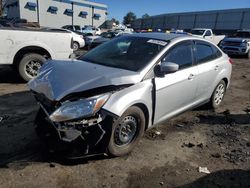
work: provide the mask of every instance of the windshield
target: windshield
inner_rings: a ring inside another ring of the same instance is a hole
[[[196,29],[198,30],[191,30],[191,34],[196,35],[203,35],[205,30],[200,30]]]
[[[250,32],[244,31],[246,32],[241,31],[243,32],[238,32],[234,35],[235,37],[244,38],[250,38]]]
[[[138,37],[122,36],[124,37],[117,38],[105,43],[90,51],[85,55],[80,57],[79,59],[85,61],[106,66],[124,69],[132,71],[138,71],[144,68],[168,43],[167,41],[157,40],[148,38]]]

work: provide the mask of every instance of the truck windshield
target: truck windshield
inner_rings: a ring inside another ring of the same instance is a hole
[[[117,38],[103,44],[95,48],[79,58],[80,60],[102,65],[107,66],[134,71],[138,71],[144,68],[169,42],[155,39],[141,37],[123,36],[124,37]]]
[[[237,32],[234,36],[236,37],[245,38],[250,38],[250,32],[245,31],[243,32],[242,30],[241,32]]]
[[[203,35],[205,31],[206,30],[202,30],[194,29],[196,30],[191,30],[191,34],[196,35]]]

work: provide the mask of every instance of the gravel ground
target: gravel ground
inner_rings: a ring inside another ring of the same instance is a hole
[[[105,187],[226,187],[250,187],[250,60],[242,58],[234,59],[232,81],[231,86],[227,93],[222,106],[215,112],[202,107],[185,113],[157,127],[146,132],[144,137],[138,145],[130,155],[118,158],[109,158],[102,156],[70,161],[56,159],[48,154],[43,144],[35,134],[33,122],[38,106],[25,85],[10,67],[0,67],[0,183],[0,187],[22,187],[26,188],[33,187]],[[199,167],[207,167],[211,174],[198,172]]]

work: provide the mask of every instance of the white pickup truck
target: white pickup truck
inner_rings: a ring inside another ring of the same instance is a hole
[[[206,39],[211,42],[212,42],[217,45],[225,38],[225,35],[214,35],[212,29],[202,28],[194,28],[196,29],[192,29],[190,33],[194,36],[195,36]]]
[[[73,52],[72,45],[73,45],[72,34],[68,32],[64,31],[47,31],[40,28],[36,28],[32,29],[19,27],[0,27],[0,65],[13,65],[18,71],[20,75],[24,80],[28,81],[35,77],[38,73],[39,68],[49,59],[65,60],[68,59]]]

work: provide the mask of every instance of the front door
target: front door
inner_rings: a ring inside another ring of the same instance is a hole
[[[196,76],[198,72],[197,67],[193,65],[193,41],[187,41],[179,43],[171,48],[163,59],[166,62],[170,62],[175,63],[179,65],[179,69],[177,72],[165,75],[164,77],[156,77],[155,80],[156,94],[155,115],[155,119],[154,123],[158,123],[184,110],[190,106],[194,101],[197,88],[197,81]]]

